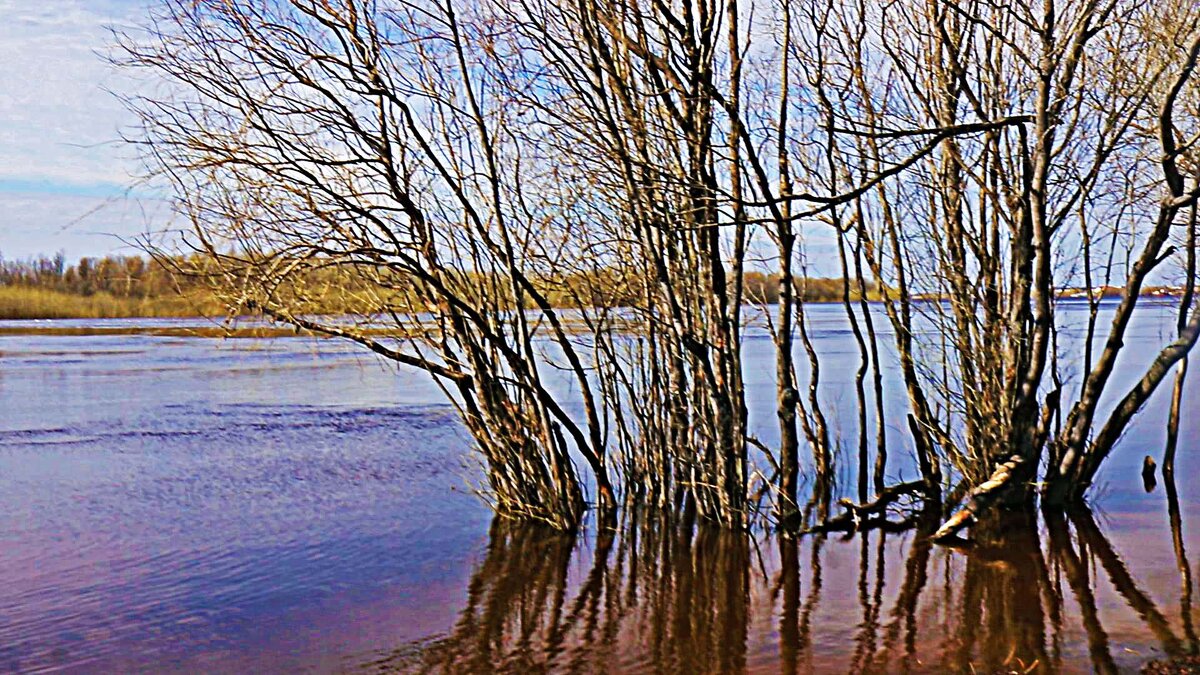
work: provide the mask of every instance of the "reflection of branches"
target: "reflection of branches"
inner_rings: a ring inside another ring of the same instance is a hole
[[[1041,550],[1036,524],[1024,513],[993,513],[973,530],[977,544],[968,551],[957,649],[953,670],[964,671],[971,669],[993,672],[1000,669],[1056,669],[1045,647],[1045,608],[1040,595],[1045,594],[1052,620],[1058,614],[1060,600],[1053,592]]]
[[[633,638],[647,663],[640,664],[650,670],[677,672],[727,672],[744,668],[749,609],[750,543],[747,535],[703,527],[695,528],[663,518],[648,518],[624,534],[626,542],[634,542],[619,555],[618,564],[628,563],[625,590],[620,598],[608,597],[605,610],[610,620],[622,621],[634,629]]]
[[[1087,637],[1093,667],[1096,673],[1116,673],[1117,669],[1112,657],[1107,634],[1100,623],[1090,579],[1088,575],[1088,567],[1075,550],[1067,524],[1061,513],[1049,510],[1045,513],[1052,554],[1065,573],[1070,587],[1080,608],[1081,618]]]
[[[630,519],[621,535],[601,534],[592,551],[590,572],[574,581],[568,573],[578,539],[542,528],[498,520],[493,523],[487,553],[469,583],[467,602],[451,634],[419,650],[414,662],[410,649],[371,665],[386,669],[411,669],[420,672],[592,672],[606,667],[616,657],[636,656],[638,669],[691,673],[744,671],[749,614],[750,544],[747,534],[681,524],[664,518]]]
[[[870,568],[870,535],[865,531],[861,537],[859,588],[859,598],[863,611],[863,618],[856,640],[856,648],[851,668],[852,672],[863,672],[875,657],[886,565],[885,558],[886,532],[880,531],[876,554],[876,562],[873,594],[869,592],[868,575]]]
[[[812,650],[812,615],[819,604],[822,587],[822,569],[821,554],[826,538],[822,535],[818,535],[812,541],[810,565],[811,569],[811,587],[802,607],[799,613],[797,635],[797,640],[795,648],[797,655],[805,657],[808,662],[807,670],[812,671],[811,659],[813,655]]]
[[[933,543],[929,535],[936,526],[939,514],[938,510],[930,509],[924,513],[915,532],[914,539],[906,562],[904,579],[892,611],[892,621],[888,624],[884,640],[884,649],[889,658],[894,651],[902,628],[905,637],[902,671],[910,671],[915,653],[916,625],[916,609],[918,600],[927,580],[927,571]]]
[[[577,595],[571,612],[563,623],[562,632],[565,633],[582,618],[584,623],[581,630],[583,642],[590,645],[597,644],[605,648],[611,646],[617,625],[614,617],[610,614],[605,622],[602,639],[597,639],[596,633],[601,621],[601,602],[603,598],[605,577],[608,570],[608,558],[612,548],[613,536],[609,530],[601,534],[593,557],[594,561],[591,571]],[[576,671],[581,670],[581,664],[573,662],[571,670]],[[559,646],[556,641],[551,644],[552,649]]]
[[[495,662],[506,662],[534,667],[538,659],[536,633],[543,632],[546,647],[553,648],[561,639],[560,619],[565,597],[568,566],[576,538],[550,535],[540,529],[516,527],[506,522],[494,522],[487,560],[473,581],[470,598],[476,598],[461,615],[459,633],[469,635],[474,632],[477,649],[462,654],[469,669],[487,667],[488,662],[473,657],[489,656]],[[516,608],[515,616],[508,616],[509,608]],[[510,628],[516,632],[515,636],[506,633]],[[508,619],[517,618],[515,626]]]
[[[799,541],[792,537],[781,537],[779,541],[781,566],[779,587],[782,592],[779,633],[782,668],[781,672],[788,674],[798,672],[800,644],[799,618],[800,598]]]
[[[1193,583],[1190,565],[1187,559],[1183,538],[1182,522],[1179,501],[1173,472],[1164,471],[1164,480],[1168,502],[1168,512],[1173,544],[1178,566],[1181,576],[1181,594],[1180,607],[1184,633],[1189,651],[1196,650],[1197,638],[1192,620],[1192,601]]]
[[[751,658],[751,618],[768,616],[752,602],[765,602],[777,632],[778,668],[788,674],[832,666],[832,656],[849,672],[1056,672],[1064,667],[1060,639],[1073,639],[1064,612],[1064,593],[1075,597],[1094,672],[1117,672],[1109,635],[1101,624],[1095,590],[1097,568],[1158,637],[1169,655],[1182,654],[1184,646],[1087,513],[1046,512],[1047,540],[1041,540],[1036,522],[1024,512],[991,512],[974,527],[972,544],[945,559],[945,578],[932,560],[941,511],[929,508],[905,542],[880,529],[877,540],[867,531],[857,540],[781,537],[771,543],[778,549],[778,572],[756,585],[750,536],[632,509],[619,530],[589,540],[501,520],[493,524],[487,554],[474,571],[458,621],[445,637],[402,650],[373,666],[419,672],[593,672],[603,670],[680,673],[740,672],[765,665]],[[857,595],[859,621],[846,636],[845,644],[827,654],[828,632],[820,606]],[[1183,582],[1184,634],[1193,641],[1191,577],[1184,552],[1178,498],[1168,482],[1169,511]],[[858,549],[857,585],[832,582],[833,559],[850,548]],[[904,548],[902,573],[886,557]],[[888,567],[894,580],[887,593]],[[884,608],[884,594],[895,599]]]
[[[504,663],[506,669],[528,671],[545,670],[562,640],[562,617],[570,558],[576,542],[574,536],[555,533],[544,528],[517,525],[497,518],[492,524],[487,556],[473,576],[468,589],[468,601],[452,634],[422,654],[420,672],[442,671],[487,672]]]
[[[1096,524],[1090,512],[1085,510],[1073,510],[1069,516],[1083,545],[1097,557],[1108,575],[1114,587],[1126,600],[1129,605],[1145,622],[1162,644],[1164,650],[1170,655],[1175,655],[1181,652],[1180,640],[1174,634],[1167,620],[1154,603],[1137,585],[1127,568]]]

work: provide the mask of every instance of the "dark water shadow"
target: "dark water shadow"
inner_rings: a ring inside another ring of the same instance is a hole
[[[456,623],[447,633],[379,655],[363,666],[366,671],[435,673],[654,672],[662,673],[813,672],[890,673],[896,672],[991,673],[1124,672],[1148,660],[1116,646],[1103,622],[1110,617],[1146,636],[1145,654],[1181,655],[1194,648],[1190,572],[1184,550],[1177,498],[1168,511],[1180,573],[1180,612],[1171,619],[1154,601],[1089,512],[997,515],[973,528],[972,541],[954,549],[933,545],[928,536],[938,524],[937,513],[919,520],[917,529],[903,533],[870,532],[842,538],[753,536],[653,517],[631,517],[615,535],[577,537],[498,520],[492,524],[486,555],[475,569]],[[1115,592],[1122,602],[1116,615],[1097,598]]]
[[[366,666],[377,671],[488,673],[597,672],[624,668],[686,673],[745,671],[752,541],[750,536],[706,527],[688,527],[660,519],[629,524],[619,536],[601,536],[589,542],[574,536],[499,520],[492,523],[487,554],[473,575],[457,624],[448,635],[401,649]]]

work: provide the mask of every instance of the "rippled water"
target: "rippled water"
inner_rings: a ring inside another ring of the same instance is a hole
[[[997,534],[991,543],[967,551],[926,545],[916,533],[786,540],[709,531],[636,513],[613,538],[586,532],[578,538],[492,521],[468,485],[475,477],[468,440],[436,388],[421,374],[396,370],[346,344],[296,337],[268,341],[126,335],[5,335],[0,346],[0,671],[157,672],[528,671],[950,671],[1135,669],[1150,658],[1191,648],[1193,616],[1163,486],[1145,494],[1138,472],[1143,454],[1161,455],[1164,395],[1156,397],[1104,471],[1094,513]],[[1200,487],[1195,484],[1200,423],[1185,414],[1178,471],[1178,541],[1186,554],[1200,550]],[[823,353],[855,352],[837,308],[812,312]],[[756,338],[747,342],[752,401],[770,402],[770,346]],[[1170,329],[1170,314],[1149,310],[1133,338],[1156,346]],[[852,408],[851,372],[827,368],[828,400]],[[764,440],[771,437],[770,415],[751,412]],[[1185,411],[1195,412],[1200,389],[1192,377]],[[1153,352],[1133,349],[1124,377]]]
[[[413,610],[442,585],[461,585],[487,528],[488,514],[466,490],[466,441],[437,391],[420,375],[396,372],[337,343],[298,339],[268,342],[119,337],[0,337],[0,634],[0,671],[63,667],[83,670],[170,669],[335,668],[399,636],[412,639],[442,626],[434,611],[418,621]]]

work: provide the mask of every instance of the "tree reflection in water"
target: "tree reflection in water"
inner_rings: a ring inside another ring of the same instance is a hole
[[[1088,511],[1044,515],[1041,525],[1021,516],[1003,516],[975,526],[971,543],[956,547],[934,546],[927,537],[939,521],[936,513],[921,521],[915,530],[899,533],[872,531],[837,540],[820,535],[797,539],[736,533],[634,513],[616,534],[578,537],[500,520],[493,523],[486,555],[474,571],[458,621],[448,634],[395,651],[367,666],[376,671],[479,673],[604,672],[722,673],[735,672],[1114,672],[1141,664],[1154,650],[1169,655],[1189,653],[1197,644],[1191,614],[1192,579],[1184,548],[1178,499],[1173,484],[1167,486],[1169,523],[1179,574],[1179,611],[1172,621],[1152,600]],[[1150,643],[1141,656],[1114,647],[1101,619],[1099,596],[1111,590],[1120,598],[1123,626],[1134,621]],[[856,570],[837,567],[848,554],[858,558]]]

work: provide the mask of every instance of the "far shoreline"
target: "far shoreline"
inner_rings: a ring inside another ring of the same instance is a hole
[[[335,336],[305,329],[272,320],[260,314],[245,314],[234,317],[216,313],[208,314],[180,311],[120,314],[111,316],[99,316],[85,312],[57,312],[52,315],[6,316],[0,311],[0,337],[9,336],[116,336],[139,335],[167,337],[267,339],[281,337],[307,337],[330,338]],[[1184,295],[1181,287],[1151,287],[1139,295],[1139,300],[1179,299]],[[404,338],[405,330],[378,325],[360,330],[361,334],[376,337]],[[133,322],[137,321],[178,321],[182,325],[61,325],[66,322]],[[1056,300],[1073,303],[1085,303],[1090,301],[1085,289],[1066,289],[1056,295]],[[325,318],[352,317],[370,320],[370,314],[342,313],[321,314]],[[945,299],[915,294],[910,300],[917,304],[925,304]],[[807,300],[806,305],[824,306],[844,304],[842,300]],[[1123,296],[1107,293],[1093,299],[1098,302],[1116,300]],[[868,305],[882,305],[883,300],[869,299]],[[761,307],[761,303],[746,303],[746,306]],[[570,311],[578,308],[561,307],[557,309]],[[771,307],[778,303],[766,303]]]

